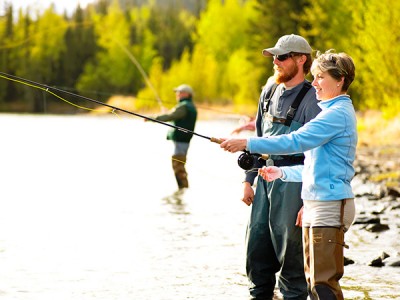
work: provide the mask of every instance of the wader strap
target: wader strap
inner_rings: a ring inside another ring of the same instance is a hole
[[[344,199],[340,202],[342,202],[341,206],[340,219],[341,226],[344,227],[344,221],[343,223],[344,215],[344,208],[346,201],[346,199]]]
[[[311,87],[311,84],[307,81],[306,81],[290,107],[287,113],[286,120],[284,124],[287,126],[290,126],[292,121],[299,106],[304,97],[308,91]]]
[[[344,199],[340,202],[342,202],[341,206],[340,219],[341,226],[340,229],[341,230],[344,232],[345,232],[345,228],[343,220],[344,218],[344,207],[346,203],[346,199]],[[349,246],[345,243],[344,238],[343,236],[343,247],[347,249],[349,249]]]
[[[278,85],[277,83],[274,83],[269,91],[265,93],[263,101],[263,113],[264,113],[268,112],[270,101]]]

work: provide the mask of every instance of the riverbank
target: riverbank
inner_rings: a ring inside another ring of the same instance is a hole
[[[400,145],[400,115],[389,120],[383,118],[381,113],[372,111],[358,114],[358,129],[359,139],[357,151],[356,168],[357,174],[362,176],[363,181],[367,181],[380,186],[380,194],[395,197],[400,197],[400,153],[399,149]]]

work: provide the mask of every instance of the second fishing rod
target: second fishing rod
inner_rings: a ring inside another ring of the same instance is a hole
[[[113,110],[110,112],[118,111],[122,112],[142,118],[146,120],[158,123],[175,129],[185,133],[194,135],[202,138],[207,139],[215,143],[220,144],[224,141],[218,138],[206,136],[176,125],[165,122],[134,112],[111,105],[91,98],[80,95],[58,88],[13,75],[2,72],[0,72],[0,77],[5,78],[5,79],[23,84],[45,91],[57,96],[53,91],[63,93],[68,95],[86,100],[109,108]],[[253,167],[255,159],[266,160],[268,157],[265,155],[250,153],[248,151],[244,151],[238,158],[238,164],[242,169],[249,170]]]

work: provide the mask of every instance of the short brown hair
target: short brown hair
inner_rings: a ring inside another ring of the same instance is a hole
[[[339,81],[342,78],[344,78],[344,82],[343,84],[342,91],[347,91],[350,85],[353,81],[355,77],[355,66],[352,58],[347,54],[342,52],[336,54],[332,48],[324,53],[318,51],[315,59],[312,64],[311,69],[312,74],[317,70],[319,70],[322,72],[327,72],[335,79]]]

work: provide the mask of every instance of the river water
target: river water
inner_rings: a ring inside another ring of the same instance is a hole
[[[247,282],[244,270],[244,235],[250,208],[240,202],[242,171],[236,164],[237,155],[225,152],[206,139],[194,137],[189,151],[187,167],[189,174],[190,188],[182,195],[175,195],[176,187],[170,164],[171,144],[165,138],[168,127],[130,117],[56,116],[8,115],[4,114],[0,116],[1,137],[0,162],[0,299],[32,300],[149,299],[166,300],[179,299],[247,299]],[[344,254],[355,260],[355,264],[346,266],[342,284],[346,299],[400,299],[398,284],[400,278],[399,269],[389,267],[375,268],[367,266],[370,256],[379,256],[385,244],[381,238],[375,248],[376,237],[355,226],[349,232],[347,242],[351,248]],[[238,124],[236,120],[198,121],[196,132],[207,136],[224,137]],[[391,241],[384,250],[398,251],[398,236],[384,236]],[[367,201],[360,198],[361,205]]]

